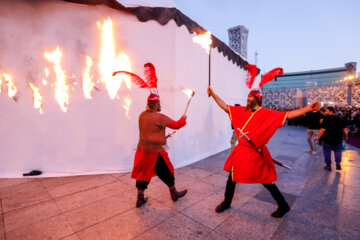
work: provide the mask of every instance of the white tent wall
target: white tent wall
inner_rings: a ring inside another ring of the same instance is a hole
[[[0,177],[19,177],[22,173],[35,169],[43,170],[45,176],[53,176],[126,171],[131,171],[138,135],[138,115],[144,110],[148,91],[133,85],[129,91],[123,83],[119,92],[119,99],[111,100],[102,84],[96,85],[101,90],[95,92],[90,100],[84,98],[81,87],[86,54],[94,59],[93,75],[98,78],[97,64],[100,50],[100,32],[96,26],[96,22],[111,18],[113,22],[116,48],[116,53],[123,52],[129,56],[132,66],[132,72],[142,76],[144,62],[152,62],[156,67],[158,79],[158,88],[161,96],[162,112],[176,120],[183,114],[187,99],[181,91],[181,86],[194,89],[196,94],[189,108],[187,125],[168,140],[170,157],[175,167],[183,166],[228,148],[231,133],[229,119],[206,94],[208,74],[208,58],[204,49],[192,42],[192,36],[185,27],[177,27],[173,20],[163,26],[155,21],[141,22],[133,15],[103,6],[89,6],[57,1],[39,4],[31,4],[18,1],[3,1],[0,7],[2,14],[0,21],[0,73],[5,71],[11,73],[18,90],[18,102],[13,101],[3,90],[0,94],[0,141],[1,145],[0,158]],[[212,87],[230,104],[237,102],[244,104],[247,92],[242,82],[246,72],[212,48]],[[58,45],[62,52],[62,69],[66,71],[67,79],[73,88],[70,92],[68,111],[63,113],[55,100],[53,87],[41,83],[45,66],[50,69],[49,81],[54,81],[54,73],[50,63],[45,60],[44,53],[54,51]],[[43,96],[44,115],[33,108],[32,93],[28,86],[30,81],[38,85]],[[123,108],[124,98],[129,95],[132,100],[128,119]]]
[[[209,56],[205,49],[194,43],[192,39],[197,35],[188,33],[185,27],[176,28],[176,57],[175,61],[176,83],[177,88],[182,86],[195,90],[195,95],[191,101],[188,113],[188,123],[184,129],[179,131],[179,135],[173,137],[183,139],[174,141],[174,162],[176,166],[183,166],[202,159],[229,148],[231,135],[232,134],[230,121],[228,115],[222,110],[217,105],[206,93],[208,84],[209,66]],[[218,52],[216,48],[211,48],[211,85],[214,89],[223,99],[227,104],[241,103],[245,105],[247,94],[244,82],[246,71],[242,69]],[[175,101],[175,108],[180,115],[184,108],[184,97],[181,92],[176,94]]]

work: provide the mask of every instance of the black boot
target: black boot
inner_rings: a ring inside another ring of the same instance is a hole
[[[220,213],[229,208],[230,208],[232,200],[234,195],[236,184],[236,182],[233,182],[232,177],[232,173],[230,173],[228,177],[224,197],[224,201],[223,201],[215,208],[215,212]]]
[[[231,205],[231,203],[228,203],[224,201],[222,201],[215,209],[216,212],[219,213],[220,213],[226,210],[227,209],[229,209]]]
[[[277,218],[282,218],[286,213],[290,211],[290,208],[288,204],[286,202],[286,205],[279,207],[278,207],[276,211],[271,214],[272,217]]]
[[[147,202],[148,198],[145,198],[144,195],[144,190],[142,190],[138,189],[137,199],[136,204],[136,208],[139,208],[140,207]]]
[[[278,206],[277,210],[275,212],[271,213],[271,216],[275,218],[282,218],[286,213],[290,211],[290,208],[284,197],[279,190],[275,184],[263,184],[263,185],[270,193],[276,202],[277,202]]]
[[[171,193],[171,198],[174,202],[178,200],[180,198],[186,195],[187,191],[187,189],[184,190],[179,192],[177,191],[176,190],[175,186],[171,187],[169,187],[170,195]]]

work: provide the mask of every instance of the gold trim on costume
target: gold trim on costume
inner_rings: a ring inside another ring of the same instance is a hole
[[[259,111],[262,107],[259,108],[259,109],[252,113],[248,120],[247,121],[242,128],[242,132],[246,126],[254,115],[255,113]]]
[[[233,183],[234,182],[234,178],[233,169],[233,165],[231,169],[231,175]]]
[[[282,123],[281,127],[284,125],[288,115],[288,111],[285,115],[284,119]]]
[[[228,104],[227,106],[228,110],[230,119],[232,122],[232,115],[230,110],[230,106]]]

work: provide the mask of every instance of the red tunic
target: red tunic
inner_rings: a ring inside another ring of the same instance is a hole
[[[161,154],[170,171],[171,171],[174,176],[174,168],[170,161],[167,153],[162,146],[166,144],[165,132],[165,128],[168,127],[174,129],[178,129],[187,124],[185,120],[182,116],[179,121],[174,121],[170,118],[163,114],[156,112],[145,111],[139,115],[139,141],[135,155],[133,170],[131,176],[133,178],[140,181],[145,181],[149,182],[152,176],[157,176],[154,172],[155,167],[158,154]]]
[[[239,142],[238,144],[231,153],[224,166],[224,170],[232,172],[233,181],[241,183],[271,183],[277,180],[276,172],[273,160],[265,144],[267,144],[278,128],[280,128],[284,123],[287,116],[287,112],[279,112],[271,109],[261,108],[253,113],[245,107],[236,107],[228,106],[229,114],[234,129],[239,128],[247,135],[256,146],[262,150],[262,153],[257,152],[255,148],[250,145],[237,129],[236,132]]]

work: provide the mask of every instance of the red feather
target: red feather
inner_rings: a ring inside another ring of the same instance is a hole
[[[274,78],[283,74],[283,69],[281,68],[276,68],[274,69],[263,75],[263,76],[260,82],[259,87],[259,88],[268,82],[273,80]]]
[[[131,81],[135,84],[139,86],[141,88],[149,88],[148,84],[141,78],[135,74],[130,72],[124,71],[117,71],[113,73],[113,77],[114,76],[119,73],[125,74],[131,77]]]
[[[255,65],[248,64],[244,66],[248,69],[248,72],[246,78],[246,84],[250,90],[252,86],[254,81],[257,74],[257,66]]]
[[[156,74],[154,65],[151,63],[147,63],[145,64],[144,65],[144,70],[145,80],[149,88],[157,88],[157,82],[158,80]]]

